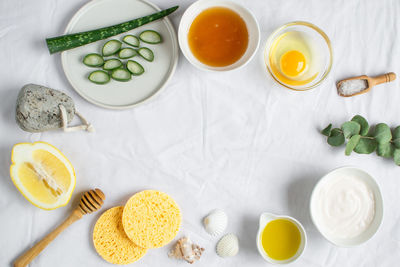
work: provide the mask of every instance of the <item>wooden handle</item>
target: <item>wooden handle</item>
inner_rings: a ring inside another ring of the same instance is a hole
[[[40,241],[37,243],[25,253],[18,258],[14,263],[14,267],[24,267],[28,265],[37,255],[39,255],[42,250],[52,241],[64,230],[73,223],[81,218],[82,218],[82,214],[79,210],[75,210],[71,214],[66,220],[50,233]]]
[[[391,72],[389,73],[388,73],[371,78],[371,80],[373,84],[373,86],[383,83],[394,81],[396,78],[396,74],[392,72]],[[371,85],[368,87],[372,87]]]

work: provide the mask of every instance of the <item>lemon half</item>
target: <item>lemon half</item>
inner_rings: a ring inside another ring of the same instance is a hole
[[[67,158],[55,147],[45,142],[37,142],[33,143],[21,143],[14,145],[11,156],[12,164],[10,168],[11,179],[17,188],[26,199],[34,205],[45,210],[51,210],[66,205],[70,199],[76,183],[76,178],[74,168]]]

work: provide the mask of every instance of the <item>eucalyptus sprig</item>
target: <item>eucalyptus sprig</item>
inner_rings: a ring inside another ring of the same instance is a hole
[[[332,124],[330,124],[320,132],[327,137],[327,142],[332,146],[341,146],[347,141],[345,151],[345,155],[350,155],[352,151],[361,154],[369,154],[376,151],[377,155],[387,158],[393,158],[396,165],[400,165],[400,126],[396,127],[392,132],[389,126],[384,123],[380,123],[375,126],[374,130],[370,132],[370,127],[366,119],[359,115],[356,115],[349,121],[343,123],[340,128],[332,128]]]

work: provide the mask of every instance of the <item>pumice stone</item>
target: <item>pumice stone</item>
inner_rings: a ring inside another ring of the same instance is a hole
[[[29,132],[41,132],[63,128],[64,131],[72,131],[81,130],[94,131],[93,127],[76,111],[72,98],[60,91],[43,86],[32,84],[26,84],[20,91],[17,99],[16,114],[16,122],[22,130]],[[72,127],[68,127],[76,114],[82,120],[82,125]]]

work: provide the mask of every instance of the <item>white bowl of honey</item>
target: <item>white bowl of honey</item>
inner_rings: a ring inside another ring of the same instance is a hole
[[[330,41],[327,35],[319,28],[311,23],[299,21],[286,24],[274,31],[268,39],[265,50],[264,58],[267,69],[275,81],[287,88],[300,91],[308,90],[317,86],[322,83],[328,75],[331,69],[333,58],[332,50]]]
[[[260,32],[258,24],[254,16],[249,10],[235,2],[220,0],[199,0],[190,6],[184,13],[180,22],[178,33],[179,44],[182,52],[189,62],[200,69],[211,71],[227,71],[239,68],[247,64],[254,56],[258,48],[260,40]]]

